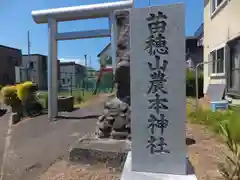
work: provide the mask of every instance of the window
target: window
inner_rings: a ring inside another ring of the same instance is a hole
[[[220,48],[220,49],[212,51],[211,53],[212,65],[212,74],[215,74],[224,73],[224,48]]]
[[[29,70],[30,69],[34,69],[34,64],[32,60],[28,65]]]
[[[227,1],[225,0],[211,0],[211,13],[213,13],[222,5],[224,1]]]

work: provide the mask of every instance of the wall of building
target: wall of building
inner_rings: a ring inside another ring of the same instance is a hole
[[[0,64],[1,62],[0,71],[0,85],[15,84],[15,66],[20,66],[22,58],[22,54],[21,50],[16,49],[3,46],[0,46]]]
[[[86,68],[83,66],[78,64],[77,63],[75,67],[76,77],[75,75],[76,80],[75,78],[76,83],[74,83],[78,86],[79,86],[84,78],[85,78],[86,74]]]
[[[81,82],[84,78],[86,73],[85,71],[85,67],[81,65],[77,64],[73,62],[68,62],[64,63],[60,63],[60,85],[62,88],[66,88],[71,86],[72,84],[72,87],[76,87],[80,86]]]
[[[47,89],[47,81],[48,83],[47,78],[47,56],[39,56],[38,67],[37,67],[39,72],[38,76],[39,88],[40,89],[44,90]]]
[[[186,44],[186,61],[189,60],[191,60],[192,64],[193,67],[190,67],[195,69],[196,65],[199,63],[203,62],[203,46],[198,46],[198,40],[197,38],[193,39],[188,39],[187,37]]]
[[[69,87],[71,84],[74,88],[76,85],[76,75],[75,77],[76,71],[75,66],[74,64],[66,65],[61,65],[61,62],[60,64],[60,86],[64,88],[65,87]]]
[[[210,59],[209,55],[213,50],[221,47],[225,47],[226,42],[240,35],[240,19],[239,21],[240,13],[240,0],[226,0],[224,4],[211,16],[211,0],[205,0],[204,17],[204,61],[209,61]],[[211,64],[204,66],[204,93],[206,93],[207,89],[209,83],[226,83],[226,73],[224,73],[220,76],[214,76],[216,77],[211,76],[211,68],[212,68]],[[225,70],[226,68],[226,61],[230,60],[229,56],[226,55],[227,49],[225,52]]]
[[[37,55],[30,55],[30,57],[29,57],[26,55],[23,56],[22,65],[22,81],[26,81],[29,80],[34,82],[38,84],[38,88],[42,90],[46,90],[47,88],[47,56],[41,55],[35,54]],[[32,65],[30,68],[30,63],[32,63]]]
[[[102,52],[99,57],[101,59],[105,59],[107,57],[112,57],[111,46],[109,46],[105,49],[106,50]]]
[[[39,60],[39,56],[31,56],[29,57],[24,55],[22,58],[22,71],[23,77],[22,81],[29,81],[29,80],[34,82],[38,84],[39,84],[39,73],[38,69],[39,63],[38,65]],[[30,67],[30,63],[32,63],[32,67]]]

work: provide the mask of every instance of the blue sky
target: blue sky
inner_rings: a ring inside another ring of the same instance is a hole
[[[35,24],[31,16],[31,11],[36,10],[69,6],[74,6],[99,3],[117,1],[121,0],[34,0],[0,0],[0,20],[1,24],[0,29],[0,44],[16,48],[21,49],[23,54],[27,54],[27,31],[30,30],[31,48],[31,53],[37,53],[47,55],[48,51],[48,47],[47,24]],[[95,68],[99,67],[97,58],[97,54],[110,42],[110,38],[100,38],[96,39],[77,40],[65,41],[60,41],[58,44],[58,57],[66,61],[69,60],[73,60],[81,64],[84,62],[84,53],[91,57],[91,66]],[[186,35],[193,35],[193,34],[203,21],[203,0],[151,0],[151,5],[171,4],[174,3],[184,2],[186,6]],[[90,20],[67,22],[59,23],[58,27],[60,32],[87,30],[103,28],[108,28],[108,19],[92,19]],[[149,0],[134,0],[135,7],[145,7],[149,5]]]

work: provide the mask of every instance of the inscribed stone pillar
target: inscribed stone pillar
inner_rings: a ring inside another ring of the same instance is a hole
[[[182,175],[186,174],[186,149],[185,138],[186,108],[185,74],[186,70],[185,53],[185,39],[184,6],[180,4],[165,6],[136,9],[132,9],[131,14],[131,31],[130,35],[131,53],[131,105],[132,135],[132,170],[140,172],[162,173],[171,174]]]

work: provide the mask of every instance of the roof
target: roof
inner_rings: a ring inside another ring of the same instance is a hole
[[[57,20],[55,21],[68,21],[84,19],[96,18],[107,17],[109,16],[111,12],[118,10],[130,8],[133,6],[133,0],[124,0],[126,1],[111,2],[107,3],[95,4],[85,5],[79,6],[67,7],[52,9],[42,10],[32,11],[32,16],[35,22],[40,24],[41,23],[47,23],[49,17],[50,17]]]
[[[198,36],[188,36],[187,35],[186,40],[198,40]]]
[[[99,57],[100,57],[102,53],[104,53],[107,48],[112,44],[110,43],[96,56]]]
[[[202,23],[199,28],[198,28],[194,34],[194,36],[201,37],[199,36],[203,36],[204,30],[204,23]]]
[[[69,62],[60,62],[60,65],[65,65],[65,66],[69,65],[73,65],[77,64],[73,61]]]
[[[36,53],[37,54],[29,54],[31,56],[42,56],[47,57],[47,55],[44,55]],[[21,56],[28,56],[28,54],[24,54],[24,55]]]
[[[60,62],[60,65],[63,66],[71,66],[71,65],[75,66],[79,66],[84,67],[83,65],[78,64],[73,61],[69,61],[71,62]]]
[[[3,45],[0,45],[0,47],[4,48],[11,49],[19,51],[21,51],[21,49],[19,49],[7,46]]]
[[[186,40],[198,40],[199,37],[197,36],[188,36],[187,35]],[[104,51],[112,44],[110,43],[96,56],[99,57],[100,57],[101,54],[105,52]]]

